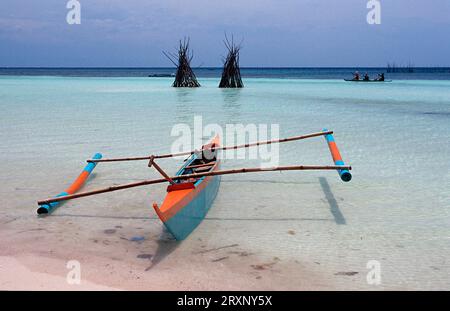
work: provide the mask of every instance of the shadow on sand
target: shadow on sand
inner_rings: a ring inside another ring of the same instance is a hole
[[[329,184],[326,178],[324,177],[319,177],[319,181],[322,189],[324,193],[330,207],[330,211],[333,216],[336,223],[336,224],[340,225],[344,225],[347,223],[346,222],[345,218],[340,210],[339,206],[332,192]]]
[[[176,249],[182,242],[176,240],[164,227],[160,236],[157,240],[157,247],[154,255],[151,259],[151,264],[144,271],[148,271],[154,267],[162,261]]]

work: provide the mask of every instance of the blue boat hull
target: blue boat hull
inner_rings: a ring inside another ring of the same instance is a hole
[[[165,226],[177,240],[183,240],[200,224],[207,214],[213,203],[218,193],[220,182],[220,176],[214,176],[209,180],[208,185],[197,194],[194,199],[179,211],[179,212],[164,223]]]

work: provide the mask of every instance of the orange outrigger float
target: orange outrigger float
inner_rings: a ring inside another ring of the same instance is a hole
[[[212,205],[219,189],[221,175],[274,171],[326,170],[336,170],[344,182],[350,181],[352,177],[350,172],[351,166],[345,166],[333,136],[333,132],[325,129],[321,132],[287,138],[233,146],[221,146],[219,136],[214,137],[211,141],[200,149],[182,153],[125,158],[103,159],[99,153],[92,159],[88,160],[88,165],[85,169],[90,173],[99,162],[135,161],[148,160],[148,167],[154,167],[164,178],[143,181],[115,186],[81,193],[70,193],[66,191],[53,198],[38,202],[38,214],[48,214],[59,204],[65,201],[88,196],[152,184],[169,183],[166,196],[161,206],[153,204],[156,213],[168,229],[177,240],[183,240],[198,226],[205,217]],[[220,170],[220,161],[218,151],[245,148],[278,143],[288,142],[310,138],[324,136],[328,144],[335,166],[283,166],[268,168],[246,168],[227,170]],[[158,159],[169,158],[178,156],[189,156],[175,176],[170,176],[154,161]],[[82,184],[86,181],[89,174],[83,173]],[[81,185],[79,179],[76,185]]]

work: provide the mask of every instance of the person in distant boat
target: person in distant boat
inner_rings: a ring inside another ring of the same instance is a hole
[[[385,78],[384,73],[380,73],[382,74],[378,74],[378,79],[377,77],[376,81],[385,81]]]
[[[357,70],[354,74],[353,72],[353,77],[354,75],[353,80],[355,81],[359,81],[360,79],[360,75],[358,71]]]
[[[370,79],[368,73],[366,72],[364,76],[363,82],[364,81],[370,81]]]

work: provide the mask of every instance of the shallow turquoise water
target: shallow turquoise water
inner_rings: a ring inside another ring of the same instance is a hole
[[[450,224],[450,81],[434,81],[412,80],[381,84],[356,84],[333,80],[247,79],[243,90],[222,90],[217,88],[218,80],[204,78],[200,89],[175,89],[170,87],[171,79],[120,78],[14,77],[0,77],[0,127],[1,215],[34,215],[35,201],[62,190],[78,172],[85,159],[98,152],[110,157],[169,152],[173,139],[171,129],[177,122],[192,125],[194,116],[203,116],[203,123],[279,124],[281,137],[320,131],[324,128],[332,129],[345,161],[354,167],[352,183],[342,184],[335,172],[311,172],[267,173],[256,175],[225,176],[216,201],[209,215],[211,219],[230,219],[235,221],[205,221],[195,233],[199,237],[229,239],[246,234],[243,243],[266,252],[272,251],[296,258],[313,257],[328,262],[329,266],[364,267],[368,259],[386,260],[386,286],[450,288],[448,258],[450,254],[448,229]],[[67,204],[56,213],[96,213],[108,204],[110,214],[152,215],[151,201],[161,201],[164,196],[165,187],[152,187],[146,195],[130,190]],[[281,145],[280,164],[333,164],[323,138]],[[108,185],[155,177],[157,173],[146,168],[146,163],[100,164],[88,189]],[[224,168],[260,165],[258,160],[226,160]],[[298,241],[288,241],[279,235],[290,228],[297,230]],[[166,160],[160,164],[173,173],[180,164],[176,160]],[[269,226],[256,220],[281,218],[290,220]],[[348,249],[359,249],[358,253],[348,257]],[[362,278],[357,286],[363,288],[366,282]],[[243,227],[239,219],[249,219]],[[308,231],[309,239],[302,237]]]

